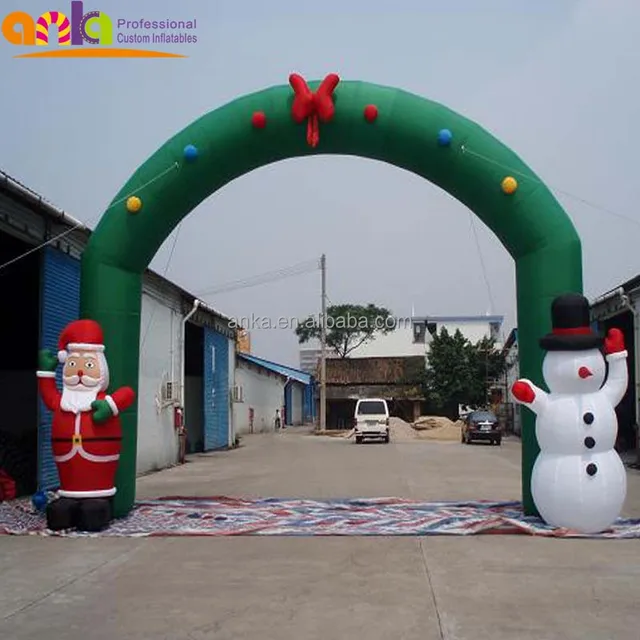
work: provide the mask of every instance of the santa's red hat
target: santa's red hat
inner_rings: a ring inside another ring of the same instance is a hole
[[[58,360],[63,364],[66,360],[69,352],[79,350],[91,352],[104,352],[104,341],[102,329],[98,323],[93,320],[87,319],[83,319],[72,322],[64,329],[59,338],[58,350]]]

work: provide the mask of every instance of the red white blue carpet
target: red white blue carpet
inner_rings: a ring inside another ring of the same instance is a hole
[[[586,535],[550,527],[538,518],[525,516],[520,502],[425,502],[396,498],[376,498],[325,500],[268,498],[260,499],[247,499],[224,497],[197,498],[181,497],[166,497],[158,499],[138,501],[128,517],[112,522],[109,528],[99,533],[82,533],[75,531],[53,532],[47,529],[44,516],[36,511],[27,499],[0,503],[0,534],[82,537],[222,536],[416,536],[494,534],[526,534],[538,536],[573,538],[640,538],[640,519],[619,519],[610,530],[596,535]]]

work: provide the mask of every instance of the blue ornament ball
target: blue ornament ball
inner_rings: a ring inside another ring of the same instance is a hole
[[[36,510],[41,512],[45,510],[48,503],[48,499],[46,493],[42,491],[37,491],[32,497],[32,504]]]
[[[193,145],[187,145],[184,150],[184,157],[188,162],[192,162],[196,160],[198,156],[198,149]]]
[[[451,131],[447,129],[442,129],[438,134],[438,144],[441,146],[446,146],[450,145],[453,136]]]

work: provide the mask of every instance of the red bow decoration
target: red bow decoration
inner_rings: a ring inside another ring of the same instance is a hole
[[[310,90],[305,80],[299,74],[291,74],[288,81],[296,94],[292,106],[292,117],[298,124],[308,119],[307,130],[307,142],[312,147],[316,147],[319,141],[319,122],[328,122],[333,118],[335,111],[333,100],[333,92],[340,80],[338,74],[331,74],[327,75],[315,93]]]

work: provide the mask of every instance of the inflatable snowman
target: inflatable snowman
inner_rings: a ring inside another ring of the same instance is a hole
[[[583,533],[596,533],[607,529],[620,515],[626,496],[626,471],[614,447],[617,431],[615,408],[624,396],[628,383],[627,356],[622,331],[612,328],[605,338],[590,329],[588,300],[582,295],[566,293],[552,302],[552,332],[540,340],[540,346],[546,353],[543,362],[543,377],[551,393],[544,392],[527,379],[518,380],[511,388],[517,402],[526,406],[536,414],[536,435],[541,451],[534,465],[531,482],[532,497],[543,519],[552,526],[571,529]],[[602,351],[603,346],[609,372]]]

